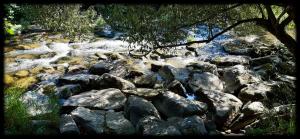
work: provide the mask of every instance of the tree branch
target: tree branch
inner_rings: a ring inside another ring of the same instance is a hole
[[[275,25],[277,22],[276,18],[272,10],[270,5],[265,5],[265,7],[267,11],[268,18],[272,23],[273,24]]]
[[[279,24],[280,29],[281,28],[283,28],[290,23],[293,19],[291,16],[289,16]]]
[[[213,12],[216,14],[213,14],[202,20],[194,22],[194,23],[183,25],[176,28],[173,30],[177,30],[183,28],[192,26],[203,22],[213,18],[217,16],[218,14],[226,12],[239,6],[243,4],[237,4],[233,6],[222,10],[217,12]]]
[[[280,20],[282,17],[287,11],[287,7],[285,7],[283,11],[278,17],[277,20],[279,24]]]
[[[262,15],[262,18],[266,19],[265,14],[264,16],[264,12],[260,4],[256,5],[258,6],[258,8],[260,11]]]
[[[185,43],[176,44],[172,45],[163,46],[159,46],[153,49],[158,49],[169,48],[181,46],[186,45],[190,45],[196,43],[208,43],[214,39],[228,31],[237,26],[244,23],[254,22],[261,23],[263,21],[265,21],[265,19],[259,18],[250,18],[252,19],[247,19],[238,21],[225,29],[222,31],[216,34],[212,37],[206,40],[194,41],[189,42]]]

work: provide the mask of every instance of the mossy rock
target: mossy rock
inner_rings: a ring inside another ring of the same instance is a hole
[[[14,83],[15,86],[18,87],[23,88],[27,88],[31,85],[37,82],[37,81],[36,77],[24,77],[26,78],[21,78]]]
[[[17,77],[27,77],[29,75],[29,71],[25,70],[21,70],[15,73],[16,78]]]
[[[4,77],[4,83],[7,85],[11,85],[14,81],[14,79],[11,75],[5,74]]]

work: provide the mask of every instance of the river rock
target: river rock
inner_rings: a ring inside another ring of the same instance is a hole
[[[279,63],[279,69],[280,73],[292,76],[295,76],[296,74],[296,66],[295,62],[291,61],[287,61]]]
[[[125,104],[124,110],[124,114],[126,118],[130,120],[133,125],[136,126],[136,125],[141,118],[148,116],[153,116],[158,118],[159,120],[160,118],[160,116],[157,110],[152,103],[140,97],[135,96],[131,95],[132,96],[129,96]]]
[[[123,93],[127,94],[131,94],[139,96],[145,98],[149,98],[157,96],[160,92],[158,90],[147,88],[137,88],[133,90],[122,90]]]
[[[76,124],[71,115],[67,114],[63,114],[62,116],[61,114],[60,121],[60,133],[63,134],[74,134],[79,135],[80,133],[80,132]]]
[[[107,111],[105,117],[106,117],[105,124],[107,129],[106,130],[107,134],[125,135],[131,135],[135,133],[135,129],[131,122],[124,117],[123,112],[115,112]]]
[[[223,84],[221,80],[217,76],[213,74],[208,72],[203,72],[205,73],[194,73],[191,78],[188,82],[188,85],[194,90],[192,91],[196,91],[201,88],[201,89],[212,90],[218,90],[222,91],[223,89]]]
[[[98,63],[94,65],[89,68],[89,73],[96,75],[102,75],[102,74],[110,72],[110,71],[112,68],[112,66],[110,64],[106,63]]]
[[[275,65],[279,64],[281,61],[281,59],[276,55],[269,55],[267,56],[255,58],[252,58],[250,61],[251,66],[257,66],[268,63],[271,63]]]
[[[170,65],[164,65],[164,66],[160,68],[158,72],[160,76],[164,78],[167,82],[170,82],[176,79],[177,80],[179,80],[181,82],[187,82],[189,77],[190,71],[188,69],[184,68],[176,68]]]
[[[99,86],[102,88],[117,88],[121,90],[127,90],[134,89],[135,87],[135,85],[129,81],[126,80],[116,76],[106,73],[101,76],[101,79],[98,85]]]
[[[239,95],[238,93],[238,98],[239,98],[244,102],[250,101],[265,100],[267,99],[267,95],[266,94],[271,91],[271,87],[266,85],[262,83],[255,83],[251,84],[248,84],[246,88],[245,86],[242,90],[241,88]]]
[[[254,72],[258,75],[260,75],[260,77],[264,80],[269,80],[269,79],[274,77],[275,76],[276,76],[277,69],[274,65],[270,63],[267,63],[259,66],[253,67]]]
[[[249,63],[250,58],[246,56],[237,56],[231,55],[227,55],[225,56],[217,57],[211,60],[212,65],[213,64],[216,64],[218,66],[227,66],[240,65],[238,64],[244,65],[248,65]]]
[[[181,117],[197,114],[199,114],[200,115],[205,113],[206,109],[206,104],[204,103],[196,103],[185,98],[174,93],[170,91],[165,91],[167,92],[163,92],[156,97],[153,101],[154,106],[156,107],[158,111],[168,117],[174,117],[172,116]]]
[[[181,96],[186,97],[185,92],[186,94],[186,90],[185,87],[179,82],[181,81],[175,80],[173,81],[169,84],[168,84],[167,88],[171,91]]]
[[[135,78],[133,81],[134,84],[138,87],[153,88],[157,80],[157,75],[155,74],[146,74]]]
[[[61,98],[66,99],[74,95],[75,95],[79,94],[82,90],[81,86],[78,84],[70,84],[66,85],[63,86],[59,87],[58,88],[58,92],[55,94]]]
[[[66,100],[63,101],[62,106],[76,106],[89,107],[93,107],[107,110],[114,109],[119,109],[124,106],[126,99],[125,95],[118,89],[112,88],[108,88],[110,89],[98,90],[93,90],[82,93],[78,95],[75,95],[70,97]]]
[[[125,57],[116,52],[108,52],[110,53],[105,53],[105,54],[108,58],[112,60],[125,59]]]
[[[16,78],[17,77],[27,77],[29,75],[29,71],[25,70],[21,70],[15,73]]]
[[[74,117],[74,119],[76,122],[77,123],[85,129],[88,134],[102,134],[104,133],[105,125],[105,111],[97,110],[91,110],[83,107],[79,107],[77,108],[71,112],[72,117]]]
[[[21,96],[20,100],[26,107],[27,111],[30,116],[35,116],[50,113],[52,112],[53,104],[50,104],[49,99],[49,97],[45,95],[38,91],[28,91]]]
[[[194,116],[187,117],[182,120],[179,122],[178,122],[177,126],[182,134],[185,135],[207,135],[208,132],[207,131],[204,124],[203,120],[198,116],[194,115]]]
[[[213,111],[213,112],[215,115],[215,121],[218,127],[227,127],[232,121],[239,113],[240,109],[241,108],[243,103],[236,97],[234,95],[214,90],[199,90],[196,92],[199,96],[200,101],[206,102],[208,105],[208,109]]]
[[[83,74],[76,74],[74,75],[70,75],[64,76],[58,79],[58,84],[63,84],[61,85],[68,84],[80,84],[84,89],[85,87],[92,88],[99,88],[99,82],[101,78],[99,78],[101,77],[97,75]]]
[[[218,76],[217,67],[216,65],[212,64],[211,64],[208,62],[200,61],[196,61],[198,62],[194,62],[187,65],[186,67],[189,68],[194,71],[201,72],[209,72],[213,74]]]
[[[141,118],[138,122],[136,127],[137,131],[139,131],[142,135],[153,136],[164,136],[169,135],[167,136],[181,135],[180,131],[173,125],[169,124],[166,122],[154,116],[148,116]]]
[[[236,66],[229,67],[224,69],[222,77],[221,77],[224,82],[224,90],[226,93],[230,93],[232,94],[236,92],[239,92],[240,89],[246,86],[246,84],[255,83],[260,81],[261,80],[257,77],[243,66],[244,65],[234,65]]]
[[[82,65],[70,65],[72,66],[68,67],[68,73],[73,73],[71,74],[78,73],[79,73],[83,71],[84,70],[86,70],[86,67]]]

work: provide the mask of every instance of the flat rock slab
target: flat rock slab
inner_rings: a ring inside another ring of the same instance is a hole
[[[201,89],[212,90],[218,90],[222,91],[223,89],[223,84],[221,80],[217,76],[213,74],[208,72],[205,72],[200,74],[198,73],[193,74],[192,78],[188,81],[188,85],[192,88],[194,92],[201,88]]]
[[[82,93],[81,94],[70,97],[66,100],[63,100],[62,102],[62,106],[77,106],[90,107],[94,107],[107,110],[112,109],[119,109],[124,106],[125,101],[126,103],[126,98],[124,94],[118,89],[112,88],[108,88],[110,89],[98,90],[93,90]]]
[[[216,64],[218,66],[231,66],[240,64],[243,65],[249,65],[250,57],[244,56],[226,55],[228,56],[217,57],[211,60],[211,61],[212,64]]]
[[[146,98],[148,98],[157,96],[160,92],[159,91],[155,89],[143,88],[137,88],[133,90],[122,90],[123,93],[135,95]]]

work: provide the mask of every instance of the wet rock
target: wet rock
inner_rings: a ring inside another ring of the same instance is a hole
[[[127,94],[131,94],[139,96],[145,98],[149,98],[157,96],[160,92],[158,90],[146,88],[137,88],[133,90],[122,90],[123,93]]]
[[[54,105],[49,103],[49,97],[45,95],[40,92],[30,91],[28,91],[21,96],[20,101],[26,106],[28,114],[31,116],[35,116],[44,114],[51,113],[53,109],[52,109]]]
[[[129,120],[128,120],[124,117],[123,112],[115,112],[107,111],[105,116],[106,118],[105,124],[108,129],[106,130],[108,134],[125,135],[130,135],[135,134],[135,129]]]
[[[39,58],[50,58],[55,56],[57,54],[54,52],[50,52],[39,56]]]
[[[238,93],[238,98],[240,98],[243,102],[252,101],[262,100],[266,100],[267,98],[266,94],[271,91],[271,87],[266,85],[262,83],[255,83],[251,84],[248,84],[246,88],[245,86],[242,90],[241,88],[239,95]]]
[[[208,109],[212,111],[215,115],[215,121],[218,127],[227,127],[232,121],[239,113],[240,109],[241,108],[243,103],[236,97],[233,95],[214,90],[199,90],[196,92],[199,96],[200,101],[206,102],[208,105]]]
[[[201,89],[212,90],[218,90],[222,91],[223,89],[223,84],[221,80],[215,75],[211,73],[207,72],[203,72],[205,73],[194,73],[191,78],[188,82],[188,85],[195,91],[201,88]]]
[[[85,129],[88,134],[102,134],[104,133],[105,125],[105,111],[97,110],[91,110],[83,107],[79,107],[77,108],[71,112],[72,117],[74,117],[74,119],[76,122],[77,123]]]
[[[240,65],[238,64],[244,65],[248,65],[249,63],[250,58],[245,56],[241,56],[227,55],[228,56],[217,57],[211,60],[212,65],[213,64],[216,64],[218,66],[227,66]]]
[[[275,65],[279,64],[281,61],[281,59],[276,55],[267,55],[269,56],[260,57],[251,59],[250,62],[251,66],[257,66],[268,63],[271,63]]]
[[[129,96],[125,104],[124,110],[124,114],[126,118],[130,120],[133,125],[136,126],[136,125],[141,118],[148,116],[153,116],[158,118],[159,120],[160,118],[160,116],[158,112],[152,103],[140,97],[134,96],[130,95],[132,96]]]
[[[67,99],[68,98],[74,95],[76,95],[80,93],[81,91],[82,93],[82,89],[80,85],[78,84],[67,84],[69,85],[65,85],[58,88],[57,96],[59,96],[59,98]]]
[[[209,72],[213,74],[218,76],[217,67],[216,65],[212,64],[208,63],[210,62],[196,61],[198,62],[191,63],[186,66],[187,68],[191,68],[191,70],[199,72]]]
[[[185,92],[186,94],[186,90],[185,87],[177,80],[172,81],[170,84],[168,84],[167,88],[171,91],[181,96],[186,97]]]
[[[99,78],[101,77],[97,75],[83,74],[76,74],[74,75],[70,75],[64,76],[58,79],[58,84],[63,84],[61,85],[68,84],[79,84],[83,87],[94,88],[99,88],[99,82],[101,78]]]
[[[144,75],[137,77],[133,80],[133,83],[138,87],[153,88],[157,80],[157,75],[155,74],[148,74]]]
[[[108,88],[110,89],[98,90],[93,90],[82,93],[78,95],[75,95],[70,97],[66,100],[63,101],[62,106],[76,106],[89,107],[93,107],[107,110],[112,109],[119,109],[124,106],[126,99],[125,95],[118,89],[112,88]]]
[[[101,79],[98,85],[99,86],[102,88],[117,88],[121,90],[127,90],[134,89],[135,87],[135,85],[129,81],[126,80],[116,76],[109,74],[106,73],[101,76]]]
[[[155,61],[151,62],[151,71],[156,72],[158,72],[160,68],[163,68],[161,67],[165,65],[165,64],[161,62],[155,62],[157,61],[153,62]]]
[[[260,81],[260,79],[258,78],[252,73],[248,70],[242,65],[234,65],[236,66],[229,67],[224,69],[222,79],[224,82],[224,90],[226,93],[230,93],[232,94],[236,92],[239,92],[240,89],[246,86],[246,84],[255,83]]]
[[[141,118],[137,124],[136,128],[142,135],[155,136],[164,136],[169,135],[167,136],[181,135],[180,131],[174,126],[169,124],[166,122],[154,116],[147,116],[142,118]]]
[[[90,73],[96,75],[102,75],[102,74],[110,72],[110,71],[112,68],[110,64],[106,63],[98,63],[90,67],[89,72]]]
[[[61,114],[60,121],[60,133],[63,134],[71,134],[75,135],[73,134],[79,135],[80,133],[80,132],[76,124],[71,115],[67,114],[63,114],[62,116]]]
[[[165,91],[167,92],[162,92],[162,93],[158,95],[158,97],[153,100],[153,103],[155,107],[156,107],[158,111],[168,117],[174,117],[172,116],[181,117],[197,114],[201,114],[205,113],[206,109],[206,104],[204,103],[196,103],[174,93],[169,91]]]
[[[29,71],[25,70],[21,70],[17,72],[16,71],[15,76],[20,78],[25,77],[27,77],[29,75]]]

